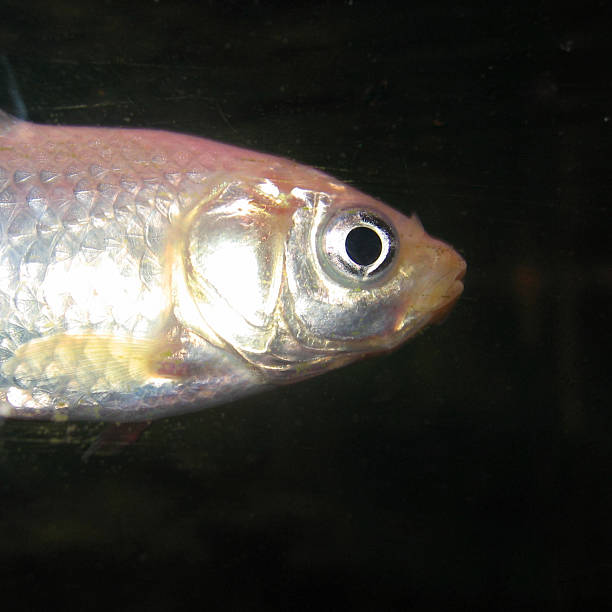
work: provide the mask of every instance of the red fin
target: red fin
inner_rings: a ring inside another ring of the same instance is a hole
[[[87,449],[82,456],[82,461],[87,462],[92,455],[100,455],[107,456],[119,454],[125,447],[137,441],[141,435],[150,425],[152,421],[143,421],[131,423],[117,423],[109,424],[96,438]]]

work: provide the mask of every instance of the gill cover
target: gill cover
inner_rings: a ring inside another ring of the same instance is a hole
[[[186,241],[185,268],[189,290],[203,319],[211,330],[241,353],[264,353],[274,333],[275,311],[282,282],[284,242],[290,213],[279,193],[270,182],[254,186],[239,182],[226,184],[212,201],[205,202],[190,213],[189,229]]]

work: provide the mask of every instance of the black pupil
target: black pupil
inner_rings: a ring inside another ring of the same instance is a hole
[[[377,260],[380,255],[382,248],[382,243],[377,233],[372,228],[361,226],[351,230],[346,237],[345,245],[347,253],[353,262],[359,265],[366,266],[371,264]]]

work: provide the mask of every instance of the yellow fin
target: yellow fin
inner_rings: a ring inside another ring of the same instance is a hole
[[[5,375],[12,377],[21,386],[27,388],[39,388],[55,391],[77,391],[92,392],[115,391],[129,391],[144,383],[148,379],[156,376],[154,361],[159,359],[161,348],[159,340],[127,338],[89,334],[74,335],[65,333],[35,339],[19,347],[11,358],[6,361],[3,368]]]

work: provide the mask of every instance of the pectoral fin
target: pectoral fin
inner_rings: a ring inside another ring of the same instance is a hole
[[[145,383],[148,379],[160,377],[160,363],[172,355],[174,348],[158,340],[127,338],[89,334],[76,335],[68,334],[59,334],[35,339],[19,347],[11,358],[2,367],[4,375],[13,379],[20,387],[28,389],[41,389],[54,394],[64,391],[102,392],[107,391],[128,392]]]

